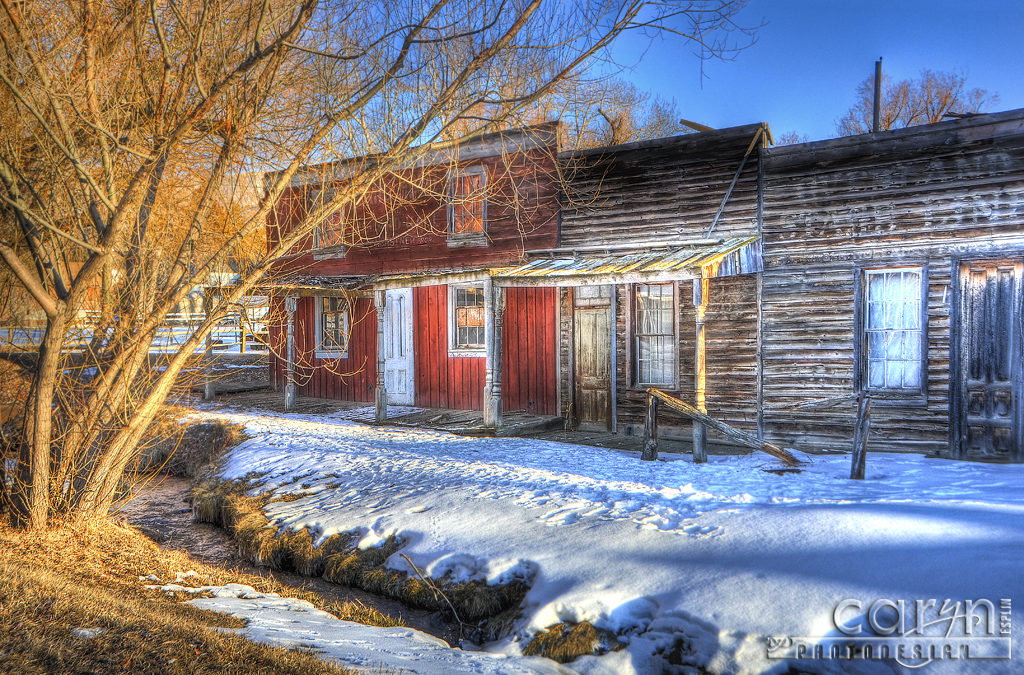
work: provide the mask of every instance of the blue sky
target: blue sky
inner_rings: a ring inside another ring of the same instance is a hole
[[[969,86],[982,88],[1000,95],[992,110],[1024,108],[1024,0],[929,0],[753,0],[737,17],[742,25],[757,25],[763,19],[767,24],[757,32],[757,42],[728,61],[707,61],[702,69],[690,46],[683,46],[678,38],[655,39],[653,43],[639,36],[626,37],[615,49],[615,60],[631,68],[621,75],[641,88],[675,100],[682,117],[718,128],[763,121],[768,122],[776,135],[793,130],[814,140],[835,137],[835,123],[854,102],[856,85],[873,73],[874,61],[881,56],[885,73],[896,79],[915,77],[924,69],[966,72]]]

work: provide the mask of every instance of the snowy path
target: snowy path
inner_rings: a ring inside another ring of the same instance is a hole
[[[629,453],[535,440],[463,438],[440,432],[370,427],[338,419],[225,413],[256,437],[231,452],[225,473],[229,478],[267,471],[264,488],[306,495],[297,501],[272,503],[267,513],[285,527],[308,527],[323,535],[352,530],[364,531],[363,547],[399,532],[410,541],[404,552],[431,575],[495,581],[536,573],[534,585],[526,600],[521,630],[528,634],[562,620],[586,620],[630,636],[629,649],[602,657],[578,659],[571,667],[582,672],[648,672],[663,666],[663,655],[683,638],[687,662],[717,672],[758,672],[786,665],[766,659],[766,635],[821,636],[834,632],[831,615],[837,603],[850,597],[868,605],[878,599],[1011,599],[1018,604],[1024,584],[1024,466],[970,464],[890,454],[869,455],[867,482],[848,481],[849,457],[816,457],[802,474],[775,475],[758,470],[772,460],[763,456],[713,457],[707,466],[695,466],[685,457],[645,464]],[[1020,662],[971,661],[969,672],[1019,672]],[[926,672],[963,672],[963,664],[949,661],[929,665]],[[864,662],[863,671],[890,672],[889,664]],[[801,668],[828,670],[829,661],[803,661]],[[515,653],[515,642],[490,647]],[[406,563],[395,555],[389,564],[402,569]],[[1024,648],[1018,629],[1013,651]]]

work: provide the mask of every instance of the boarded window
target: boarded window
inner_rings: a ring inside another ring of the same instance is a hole
[[[349,337],[350,316],[348,303],[345,298],[333,297],[324,297],[319,299],[320,305],[320,339],[318,353],[325,353],[335,356],[347,356]]]
[[[485,174],[482,168],[474,168],[454,174],[450,179],[449,192],[449,232],[453,234],[461,234],[481,232],[485,230],[486,205],[485,200]]]
[[[920,391],[922,387],[923,355],[922,344],[923,331],[922,320],[922,267],[911,268],[872,270],[865,271],[866,308],[864,324],[866,360],[866,381],[868,390]]]
[[[674,387],[676,383],[678,350],[675,329],[675,318],[676,314],[674,286],[670,284],[647,285],[641,284],[636,286],[635,347],[637,384],[641,386],[653,386]]]
[[[484,318],[485,308],[483,287],[477,286],[455,286],[452,292],[452,328],[453,334],[452,349],[483,350],[485,341],[484,330]]]

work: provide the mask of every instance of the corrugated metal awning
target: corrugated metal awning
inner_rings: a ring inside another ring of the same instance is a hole
[[[759,238],[755,237],[734,238],[713,244],[674,247],[626,253],[561,256],[534,259],[518,266],[494,271],[493,277],[504,285],[514,285],[518,282],[533,285],[575,285],[581,283],[615,283],[633,280],[640,281],[649,280],[698,278],[702,276],[721,276],[759,271],[761,267]]]

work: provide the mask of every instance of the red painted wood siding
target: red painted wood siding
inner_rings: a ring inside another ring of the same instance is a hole
[[[532,414],[557,415],[557,288],[507,288],[506,293],[506,304],[503,337],[503,406],[506,411],[522,410]]]
[[[520,288],[506,290],[506,306],[503,336],[503,406],[506,411],[525,411],[531,414],[557,414],[556,319],[556,288]],[[483,390],[486,364],[484,357],[451,357],[448,348],[448,286],[441,285],[414,288],[414,338],[415,404],[422,407],[481,410],[483,406]],[[329,361],[314,358],[315,301],[311,298],[300,298],[296,315],[296,382],[298,395],[351,401],[372,402],[376,373],[376,314],[370,299],[360,299],[355,304],[353,331],[347,360]],[[284,390],[285,331],[283,299],[275,298],[272,302],[274,321],[269,335],[273,347],[271,373],[274,389]]]
[[[282,262],[276,269],[308,275],[345,275],[388,274],[505,264],[520,260],[524,250],[552,248],[558,245],[558,186],[553,154],[549,149],[537,151],[485,158],[465,165],[486,167],[488,186],[487,221],[488,245],[479,247],[449,248],[447,242],[447,204],[437,195],[442,192],[447,169],[430,169],[442,172],[440,185],[415,206],[402,206],[389,216],[376,216],[369,219],[375,223],[367,232],[369,238],[349,250],[344,258],[312,259],[313,237],[307,237],[292,250],[306,253]],[[286,190],[268,218],[267,236],[270,246],[294,226],[305,212],[304,188],[297,187]],[[374,194],[367,202],[376,203]]]
[[[534,414],[557,414],[556,347],[556,291],[551,288],[522,288],[506,290],[506,307],[503,337],[503,404],[505,411],[521,410]],[[414,288],[415,335],[414,339],[416,402],[417,406],[462,409],[482,409],[486,361],[483,357],[451,357],[448,352],[448,286],[440,285]]]
[[[352,331],[347,358],[330,360],[315,358],[315,298],[299,298],[296,314],[296,393],[302,396],[364,402],[373,402],[373,390],[376,380],[376,312],[370,299],[356,299],[351,319]],[[276,390],[283,390],[285,382],[286,335],[284,304],[282,297],[272,300],[273,323],[269,332],[272,347],[271,364],[272,384]]]

